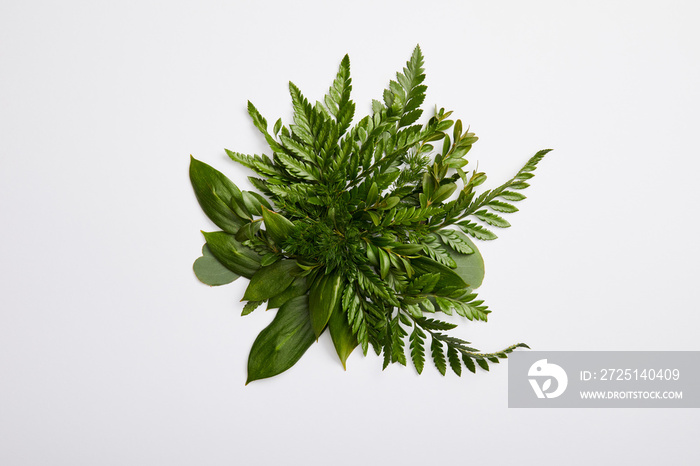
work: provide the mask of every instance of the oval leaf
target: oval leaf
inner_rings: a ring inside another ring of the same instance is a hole
[[[295,260],[282,260],[265,267],[263,267],[254,274],[244,294],[243,300],[254,301],[265,301],[285,291],[291,284],[294,279],[296,273],[301,270]]]
[[[246,385],[252,381],[271,377],[280,374],[293,366],[302,356],[315,340],[309,314],[307,294],[287,301],[279,310],[270,325],[261,331],[252,346],[248,362],[248,376]]]
[[[484,262],[483,258],[475,244],[471,241],[469,237],[458,231],[454,230],[464,242],[466,242],[473,251],[473,253],[467,255],[459,253],[446,244],[438,237],[444,248],[455,262],[457,267],[454,270],[470,288],[475,289],[479,287],[483,281],[485,273]]]
[[[212,286],[224,285],[230,283],[239,278],[239,275],[229,270],[217,260],[211,252],[206,244],[202,247],[202,256],[195,260],[193,266],[193,270],[198,279],[203,283]]]

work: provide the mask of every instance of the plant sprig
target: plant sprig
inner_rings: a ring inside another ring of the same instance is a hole
[[[478,170],[467,171],[467,156],[478,137],[458,119],[451,119],[452,112],[437,108],[426,124],[419,124],[426,90],[423,57],[419,46],[379,100],[372,101],[372,113],[352,125],[355,109],[351,96],[350,60],[346,54],[323,102],[310,103],[292,82],[289,86],[294,112],[293,123],[286,125],[279,118],[271,129],[256,107],[248,101],[248,113],[270,147],[270,155],[248,155],[226,150],[231,159],[256,173],[248,178],[258,191],[242,191],[219,171],[191,157],[190,178],[201,208],[222,231],[204,233],[206,244],[193,269],[200,280],[210,285],[227,284],[241,276],[251,279],[244,296],[243,316],[263,305],[279,309],[272,323],[255,340],[248,360],[248,382],[276,375],[290,368],[328,328],[342,365],[358,345],[366,356],[369,347],[384,358],[384,368],[390,363],[407,364],[407,351],[418,373],[423,371],[426,352],[444,376],[448,365],[459,376],[463,365],[473,373],[478,366],[485,370],[523,344],[519,343],[494,353],[481,353],[468,342],[444,333],[457,326],[431,317],[438,312],[486,322],[490,310],[474,292],[484,278],[483,260],[472,239],[495,240],[492,228],[508,228],[511,224],[502,215],[513,213],[539,162],[549,150],[540,151],[511,179],[496,188],[477,193],[487,176]]]

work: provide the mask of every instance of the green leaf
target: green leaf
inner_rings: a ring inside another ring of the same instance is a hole
[[[346,369],[346,363],[347,359],[354,349],[358,346],[358,342],[347,319],[347,314],[343,312],[342,307],[339,305],[333,309],[328,322],[328,326],[334,346],[344,369]]]
[[[513,205],[508,203],[494,200],[487,204],[487,206],[496,211],[506,213],[510,213],[517,212],[519,209]]]
[[[464,254],[472,254],[473,251],[468,242],[463,238],[467,238],[462,234],[454,230],[450,229],[444,229],[438,230],[436,232],[443,243],[447,245],[451,248],[459,253]]]
[[[261,305],[264,301],[248,301],[245,305],[242,311],[241,315],[243,316],[247,315],[251,313]]]
[[[469,285],[453,270],[427,257],[421,257],[423,256],[411,259],[411,264],[417,274],[437,273],[440,274],[441,280],[436,288],[442,289],[446,287],[465,288]]]
[[[311,286],[309,290],[309,308],[312,325],[316,338],[320,336],[329,320],[334,309],[340,306],[342,294],[342,277],[336,273],[319,276]]]
[[[436,367],[443,376],[446,374],[446,362],[445,358],[444,351],[442,344],[437,338],[433,337],[431,344],[431,354]]]
[[[420,326],[426,329],[431,330],[449,330],[454,329],[458,325],[450,323],[428,318],[421,318],[416,320]]]
[[[448,345],[448,349],[447,353],[450,366],[454,373],[461,377],[462,368],[459,356],[459,352],[452,345]]]
[[[278,375],[292,367],[313,343],[315,339],[309,315],[307,295],[303,295],[287,301],[279,310],[270,325],[261,331],[252,346],[248,362],[248,377],[246,383]]]
[[[189,173],[191,182],[197,199],[202,209],[211,220],[224,231],[235,234],[241,226],[249,220],[249,215],[245,209],[241,191],[224,175],[212,167],[191,157]]]
[[[265,301],[285,291],[291,284],[295,277],[301,270],[295,260],[283,260],[259,269],[252,277],[243,297],[244,300],[253,301]]]
[[[454,270],[471,289],[476,289],[482,284],[485,274],[484,261],[477,247],[467,236],[460,232],[454,230],[455,234],[460,235],[462,241],[466,243],[473,252],[467,255],[459,253],[443,242],[443,246],[457,266]]]
[[[455,190],[457,186],[453,183],[448,183],[443,185],[442,185],[433,193],[432,198],[432,203],[439,203],[445,200],[450,197]]]
[[[218,261],[227,268],[239,275],[250,278],[257,272],[260,267],[260,262],[261,258],[256,252],[237,241],[234,235],[224,232],[202,232],[204,236],[209,249]]]
[[[382,248],[379,248],[378,253],[379,253],[380,267],[380,275],[382,279],[385,279],[389,271],[390,265],[390,261],[388,253]]]
[[[376,182],[373,182],[369,190],[366,199],[365,203],[366,201],[367,206],[372,206],[377,201],[378,197],[378,187]]]
[[[498,238],[494,233],[482,226],[473,222],[467,221],[463,221],[456,224],[466,233],[475,238],[482,240],[494,240]]]
[[[400,200],[401,199],[395,196],[392,196],[385,199],[379,204],[378,209],[381,210],[388,210],[394,207],[399,203]]]
[[[476,368],[474,362],[474,360],[465,354],[463,352],[462,357],[463,361],[468,370],[473,373],[476,373]]]
[[[509,222],[498,215],[485,210],[481,210],[472,215],[480,220],[490,225],[495,226],[499,228],[507,228],[511,226]]]
[[[202,256],[195,260],[193,267],[194,273],[201,282],[211,286],[216,286],[228,284],[239,278],[239,275],[231,271],[218,261],[211,252],[206,244],[202,247]]]
[[[503,191],[500,195],[501,198],[511,201],[519,201],[523,200],[527,197],[526,196],[520,193],[512,191]]]
[[[282,245],[287,237],[294,231],[294,224],[284,216],[269,210],[263,207],[262,210],[262,216],[268,234],[278,246]]]
[[[409,338],[412,360],[417,371],[420,375],[422,372],[424,367],[425,355],[424,342],[426,335],[417,325],[414,329]]]
[[[290,299],[306,294],[307,290],[307,286],[306,277],[302,276],[294,278],[294,279],[289,287],[282,292],[269,299],[267,309],[279,308]]]
[[[350,74],[350,61],[348,55],[345,55],[342,60],[336,77],[324,100],[331,114],[336,117],[339,128],[339,134],[342,135],[347,129],[353,117],[355,109],[355,105],[350,99],[350,93],[352,88]]]

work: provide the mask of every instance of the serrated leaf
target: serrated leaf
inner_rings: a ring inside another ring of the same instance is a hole
[[[421,374],[424,368],[425,354],[424,343],[425,337],[425,333],[421,331],[417,325],[409,337],[409,342],[412,360],[417,372]]]
[[[487,204],[487,206],[496,211],[506,213],[511,213],[516,212],[520,209],[511,204],[495,200],[494,200]]]
[[[461,254],[471,254],[474,252],[465,236],[456,230],[446,229],[441,230],[437,230],[436,233],[445,245],[448,246],[453,250]]]
[[[440,373],[444,376],[446,373],[446,362],[443,347],[441,342],[437,339],[433,337],[431,344],[431,354],[436,367]]]
[[[460,360],[459,353],[453,346],[448,345],[448,349],[447,353],[450,366],[454,373],[461,377],[462,369]]]
[[[243,316],[247,315],[251,313],[261,305],[264,301],[248,301],[245,305],[242,311],[241,315]]]
[[[444,330],[449,330],[454,329],[458,325],[450,323],[428,318],[415,319],[420,326],[426,329],[439,331]]]
[[[498,215],[494,213],[489,212],[485,210],[482,210],[477,212],[473,215],[480,220],[490,225],[495,226],[501,228],[507,228],[511,226],[510,223]]]
[[[526,196],[520,193],[511,191],[503,191],[500,195],[500,197],[506,200],[513,201],[520,201],[526,199]]]
[[[498,238],[494,233],[482,226],[473,222],[467,221],[457,222],[457,224],[464,232],[473,237],[477,239],[484,240],[494,240]]]
[[[462,354],[462,358],[466,368],[472,373],[476,373],[476,367],[474,363],[474,360],[466,355],[467,354]]]

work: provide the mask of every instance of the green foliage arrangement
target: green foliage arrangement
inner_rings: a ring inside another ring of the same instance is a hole
[[[485,370],[515,349],[527,346],[521,342],[494,353],[481,353],[468,342],[445,333],[457,326],[430,316],[438,312],[456,314],[470,320],[486,321],[490,311],[474,291],[484,278],[483,259],[470,237],[480,240],[497,239],[489,227],[504,228],[511,226],[501,215],[519,211],[513,203],[525,199],[522,193],[547,150],[536,153],[514,177],[500,186],[477,194],[476,188],[487,179],[484,173],[466,170],[468,153],[478,138],[443,109],[438,109],[425,125],[417,124],[426,92],[423,55],[417,46],[406,66],[383,93],[383,102],[373,100],[372,113],[351,126],[356,106],[351,100],[350,58],[346,55],[324,101],[312,105],[293,83],[289,83],[295,122],[285,127],[279,118],[272,129],[250,101],[247,111],[269,145],[272,155],[247,155],[226,150],[231,159],[258,174],[248,179],[259,192],[243,191],[212,167],[191,157],[190,174],[192,185],[203,211],[222,231],[204,232],[203,255],[194,262],[194,272],[201,281],[212,286],[227,284],[241,276],[251,280],[243,296],[245,316],[266,302],[268,309],[279,308],[271,324],[261,331],[253,345],[248,360],[248,382],[274,376],[292,367],[327,328],[343,365],[358,345],[366,356],[369,347],[383,357],[384,369],[391,363],[406,364],[409,356],[419,374],[423,371],[427,351],[443,376],[448,366],[459,376],[464,366],[473,373],[478,366]]]

